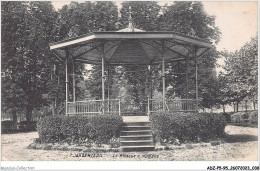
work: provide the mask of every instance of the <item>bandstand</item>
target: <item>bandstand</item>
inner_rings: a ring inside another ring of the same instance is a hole
[[[124,104],[118,99],[113,99],[105,98],[105,65],[115,65],[119,66],[124,65],[157,65],[161,64],[162,68],[162,74],[161,78],[162,84],[162,94],[163,98],[159,101],[151,98],[147,99],[145,115],[149,115],[154,112],[177,111],[198,111],[199,102],[198,93],[198,83],[197,60],[212,47],[211,43],[195,38],[170,32],[158,31],[146,31],[134,28],[130,14],[128,27],[118,31],[109,31],[95,32],[89,35],[84,35],[74,38],[72,38],[50,44],[50,48],[61,62],[65,62],[66,78],[66,115],[84,115],[101,113],[102,114],[117,114],[122,115],[124,112]],[[195,75],[196,99],[181,99],[175,100],[166,99],[165,91],[165,63],[171,63],[180,61],[184,61],[187,63],[193,60],[195,61]],[[101,77],[102,81],[102,98],[99,100],[76,101],[76,88],[74,69],[75,63],[98,64],[102,66],[102,73]],[[68,94],[69,88],[68,69],[69,61],[71,61],[73,70],[73,101],[69,101]]]

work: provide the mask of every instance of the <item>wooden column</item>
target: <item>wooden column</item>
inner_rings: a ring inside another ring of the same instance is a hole
[[[76,100],[76,88],[75,75],[75,61],[76,60],[72,59],[72,63],[73,67],[72,65],[73,69],[73,102],[77,101]]]
[[[197,57],[195,57],[195,77],[196,91],[196,111],[198,112],[199,101],[198,96],[198,72],[197,61]]]
[[[166,101],[165,96],[165,65],[164,50],[164,45],[163,43],[162,52],[162,75],[163,89],[163,112],[165,112],[165,99]]]
[[[105,61],[104,57],[104,53],[102,51],[102,107],[103,105],[102,110],[102,114],[104,114],[104,108],[105,94],[105,76],[104,72],[105,68],[104,63],[105,63],[104,59]]]
[[[66,91],[65,89],[66,95],[66,101],[65,104],[66,102],[65,106],[65,111],[67,116],[68,112],[68,103],[67,105],[68,101],[68,64],[69,52],[67,48],[66,53],[65,65],[66,79],[65,81],[66,85]]]

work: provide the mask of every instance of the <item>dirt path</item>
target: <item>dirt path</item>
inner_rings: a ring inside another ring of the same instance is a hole
[[[113,152],[109,153],[83,153],[87,156],[81,157],[76,157],[79,152],[63,151],[59,151],[35,150],[27,148],[29,144],[33,142],[33,139],[37,138],[38,136],[37,132],[26,133],[8,134],[2,134],[2,142],[1,157],[3,161],[41,161],[45,160],[49,161],[72,160],[131,160],[166,160],[170,161],[174,160],[181,161],[200,161],[241,160],[257,160],[258,143],[257,138],[258,132],[257,128],[253,128],[233,126],[226,126],[226,132],[230,135],[223,141],[227,142],[219,145],[213,146],[209,143],[197,143],[191,144],[191,147],[187,147],[186,145],[183,145],[174,149],[175,150],[163,151],[143,152],[117,153]]]

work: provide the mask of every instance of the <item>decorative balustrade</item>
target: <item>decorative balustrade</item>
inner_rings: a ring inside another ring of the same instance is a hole
[[[149,99],[148,102],[149,109],[149,113],[158,112],[163,112],[163,101],[161,100]]]
[[[166,105],[168,109],[168,111],[185,111],[187,112],[192,111],[196,111],[196,100],[192,99],[179,99],[177,100],[173,99],[169,99],[168,101],[167,99]]]
[[[121,111],[120,111],[122,115],[127,116],[136,115],[134,116],[139,115],[146,115],[148,112],[148,107],[147,103],[143,102],[144,103],[137,103],[132,102],[128,103],[121,103]]]
[[[104,113],[107,114],[119,114],[120,116],[120,99],[109,99],[108,101],[108,99],[104,101]]]
[[[70,115],[76,115],[80,114],[85,115],[106,114],[117,114],[125,116],[132,115],[142,115],[157,112],[163,112],[163,101],[160,99],[150,99],[149,98],[148,103],[142,103],[138,104],[134,103],[122,103],[121,104],[120,99],[106,99],[103,104],[102,100],[95,100],[83,101],[69,102],[67,103],[68,107],[68,111],[67,114]],[[168,99],[165,104],[165,109],[166,111],[177,112],[192,112],[197,111],[196,106],[196,100],[192,99]]]
[[[177,112],[175,111],[185,112],[189,112],[196,111],[196,100],[192,99],[167,99],[167,101],[165,103],[165,110],[168,111]],[[150,113],[157,112],[163,112],[163,101],[161,100],[149,99],[149,111]]]
[[[120,116],[120,100],[118,99],[110,99],[104,101],[104,107],[102,100],[93,100],[83,101],[69,102],[67,103],[68,107],[68,115],[74,115],[81,114],[85,115],[102,114],[104,111],[104,114],[119,114]]]
[[[67,103],[68,107],[68,115],[85,114],[97,114],[102,113],[102,100],[91,100],[87,101],[83,101],[69,102]]]

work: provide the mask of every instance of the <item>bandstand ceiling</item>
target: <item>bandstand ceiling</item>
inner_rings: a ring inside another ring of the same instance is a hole
[[[162,55],[164,56],[165,62],[181,61],[186,59],[191,60],[195,57],[199,57],[209,50],[212,46],[211,43],[195,38],[182,35],[171,32],[148,32],[138,29],[133,29],[128,28],[117,31],[111,32],[95,32],[90,35],[85,35],[75,38],[73,38],[50,44],[50,48],[60,60],[66,60],[66,52],[69,53],[70,57],[75,59],[76,62],[79,62],[93,64],[99,64],[102,60],[102,56],[104,56],[105,62],[113,65],[134,64],[142,64],[146,65],[159,63],[162,59]]]

